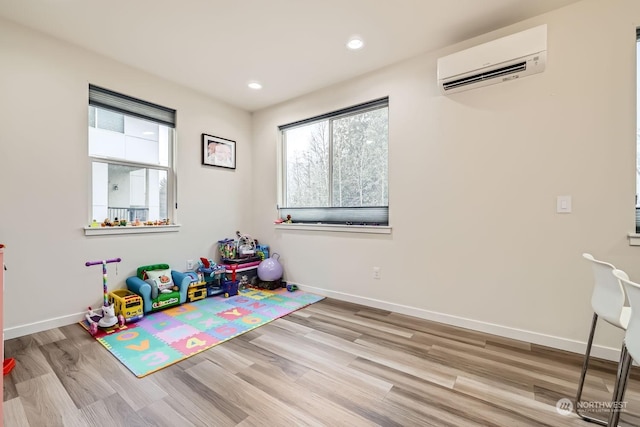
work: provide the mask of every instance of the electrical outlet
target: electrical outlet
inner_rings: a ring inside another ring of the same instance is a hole
[[[186,264],[187,268],[187,270],[193,270],[194,266],[194,260],[187,260]]]
[[[373,279],[380,279],[380,267],[373,267]]]

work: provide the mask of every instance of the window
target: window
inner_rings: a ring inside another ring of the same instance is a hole
[[[388,225],[388,97],[367,103],[291,124],[280,126],[282,151],[280,214],[284,219],[290,214],[293,222],[305,222],[339,224]]]
[[[101,223],[107,218],[113,221],[125,221],[129,225],[149,223],[170,223],[173,218],[175,179],[173,164],[173,153],[175,126],[175,111],[91,85],[89,89],[88,150],[92,173],[91,196],[91,221]]]

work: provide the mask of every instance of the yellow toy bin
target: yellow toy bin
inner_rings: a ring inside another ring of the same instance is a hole
[[[187,298],[187,302],[193,302],[198,300],[203,299],[207,296],[207,290],[206,283],[202,282],[204,283],[192,284],[188,287]]]
[[[143,301],[140,296],[126,289],[119,289],[113,291],[108,294],[109,303],[114,304],[114,307],[116,316],[121,314],[124,318],[126,323],[130,323],[139,320],[143,318]]]

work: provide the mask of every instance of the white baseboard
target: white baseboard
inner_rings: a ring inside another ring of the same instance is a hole
[[[54,318],[19,326],[4,329],[4,339],[7,340],[39,332],[80,322],[84,317],[87,311],[83,311],[75,314]]]
[[[301,290],[336,299],[416,317],[436,322],[486,333],[521,341],[567,351],[583,355],[586,350],[586,342],[582,342],[554,336],[500,325],[461,317],[388,302],[380,300],[304,285],[296,283]],[[619,362],[620,349],[601,346],[593,344],[591,353],[593,357]]]

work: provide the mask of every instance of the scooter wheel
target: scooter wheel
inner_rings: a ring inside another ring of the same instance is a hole
[[[92,336],[96,335],[98,330],[98,326],[97,323],[93,322],[92,322],[89,327],[89,331]]]
[[[120,327],[123,327],[125,324],[125,319],[123,315],[121,314],[119,315],[118,316],[118,322]]]

